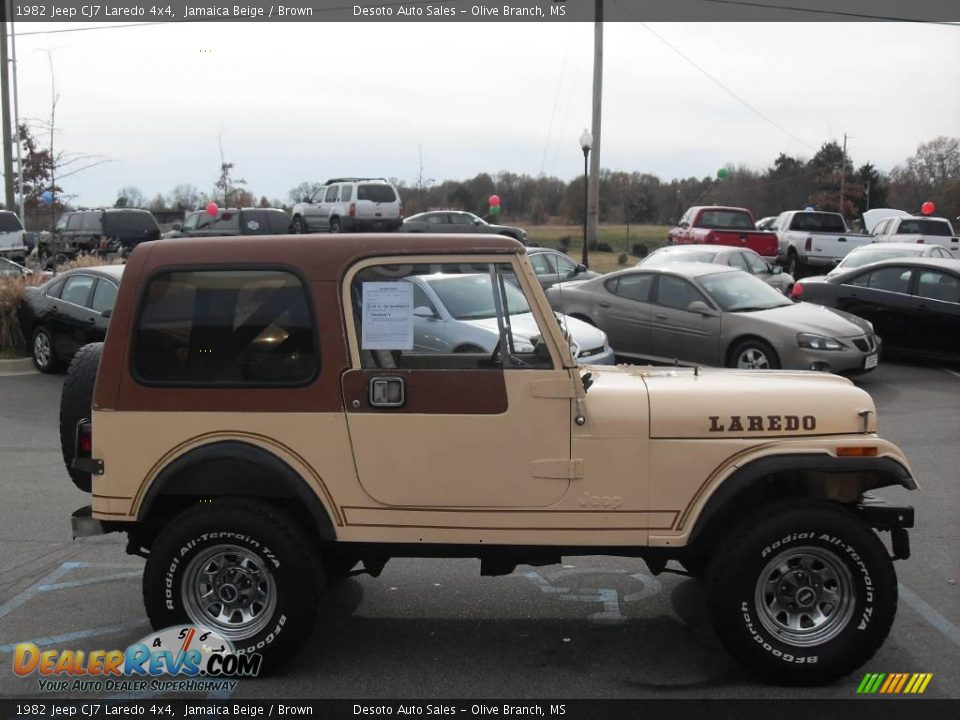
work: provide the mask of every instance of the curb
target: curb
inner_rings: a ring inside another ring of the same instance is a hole
[[[35,368],[31,357],[24,358],[8,359],[0,359],[0,376],[25,374],[38,372]]]

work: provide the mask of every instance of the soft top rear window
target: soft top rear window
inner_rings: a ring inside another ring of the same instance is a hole
[[[391,185],[379,184],[359,184],[357,192],[357,200],[366,200],[374,202],[395,202],[397,198],[394,190]]]
[[[113,211],[104,213],[104,234],[109,235],[134,234],[146,234],[152,231],[159,231],[159,227],[153,215],[145,211]]]
[[[15,214],[8,212],[0,212],[0,232],[7,232],[23,230],[23,226],[19,219]]]

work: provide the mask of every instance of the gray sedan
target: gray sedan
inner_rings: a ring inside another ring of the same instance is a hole
[[[870,371],[878,364],[879,342],[870,323],[847,313],[806,303],[793,303],[755,276],[727,267],[702,263],[671,263],[659,268],[638,268],[616,272],[590,281],[557,284],[546,292],[553,309],[594,324],[606,332],[617,354],[633,359],[758,369],[788,368],[850,373]]]
[[[496,234],[508,236],[525,243],[528,233],[520,227],[491,224],[471,212],[449,210],[420,213],[406,218],[400,228],[399,232],[456,233],[473,233]]]
[[[566,254],[549,248],[528,248],[527,253],[540,285],[545,289],[557,283],[572,280],[585,280],[598,277],[602,274],[587,269],[584,265],[576,263]]]
[[[703,262],[724,265],[739,269],[754,275],[788,297],[795,283],[794,277],[786,273],[778,266],[771,265],[756,252],[748,248],[696,244],[666,246],[655,251],[644,259],[638,262],[636,266],[659,267],[668,262]]]

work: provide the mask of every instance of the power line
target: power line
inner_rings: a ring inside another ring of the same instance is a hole
[[[719,87],[744,106],[763,120],[797,142],[812,150],[817,149],[801,138],[787,130],[738,95],[718,79],[651,28],[648,24],[637,19],[640,25]],[[618,6],[636,19],[635,15],[618,0],[616,0]]]
[[[147,26],[164,25],[169,25],[169,22],[146,22],[140,23],[116,24],[52,30],[24,32],[18,32],[15,34],[19,37],[34,35],[41,35],[56,34],[96,30],[121,29]]]
[[[798,12],[820,15],[829,15],[869,20],[938,25],[960,28],[960,24],[944,21],[923,20],[905,17],[876,15],[835,10],[817,9],[802,7],[782,5],[775,5],[744,0],[699,0],[703,2],[726,5],[732,5]]]

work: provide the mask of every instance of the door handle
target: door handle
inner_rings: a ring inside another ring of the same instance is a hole
[[[402,407],[405,402],[405,386],[403,378],[381,376],[371,378],[369,385],[369,404],[373,407]]]
[[[661,313],[657,313],[656,312],[655,317],[660,320],[665,320],[667,319],[667,315]]]
[[[602,308],[609,308],[612,306],[608,303],[602,302],[599,302],[598,305]]]

